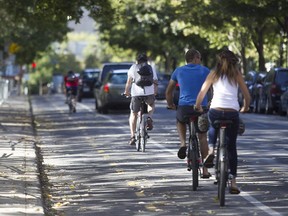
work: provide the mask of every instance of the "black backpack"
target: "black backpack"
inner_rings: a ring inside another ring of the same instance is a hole
[[[147,86],[151,86],[153,83],[153,71],[151,66],[146,63],[142,63],[144,64],[141,64],[139,69],[135,77],[135,84],[143,88],[143,87]]]

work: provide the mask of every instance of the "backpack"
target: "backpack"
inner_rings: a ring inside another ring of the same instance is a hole
[[[137,74],[135,77],[135,84],[143,88],[146,86],[151,86],[153,83],[153,71],[151,66],[146,63],[142,64],[140,64],[140,68],[138,69]]]

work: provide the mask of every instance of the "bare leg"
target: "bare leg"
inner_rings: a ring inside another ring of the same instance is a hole
[[[177,121],[177,128],[179,136],[180,141],[180,145],[181,147],[185,147],[186,145],[186,125],[185,123],[181,123]]]
[[[130,132],[132,138],[133,136],[134,138],[135,134],[137,119],[137,113],[135,113],[131,110],[130,115],[129,122],[130,128]]]
[[[198,137],[200,144],[200,148],[202,159],[202,163],[203,161],[203,159],[207,157],[209,149],[208,147],[207,134],[208,133],[198,133]],[[203,166],[203,175],[208,175],[208,170],[207,168]]]

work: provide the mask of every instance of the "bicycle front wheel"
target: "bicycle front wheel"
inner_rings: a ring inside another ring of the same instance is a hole
[[[224,206],[225,204],[225,192],[227,180],[227,170],[226,165],[227,167],[226,151],[224,143],[225,143],[225,132],[226,131],[222,130],[220,132],[220,143],[222,144],[219,149],[219,155],[218,168],[219,173],[218,192],[218,197],[220,202],[220,206]]]

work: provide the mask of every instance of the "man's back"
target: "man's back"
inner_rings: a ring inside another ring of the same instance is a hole
[[[171,79],[178,83],[180,88],[179,105],[194,105],[196,101],[197,96],[205,80],[209,73],[209,69],[208,68],[198,64],[188,64],[177,68],[172,75]],[[207,99],[208,98],[204,99],[202,105],[206,106],[207,104]]]

